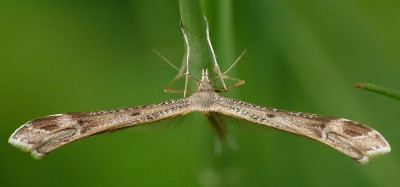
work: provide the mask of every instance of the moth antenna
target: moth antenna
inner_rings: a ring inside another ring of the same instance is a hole
[[[243,51],[235,61],[226,71],[222,73],[224,75],[229,72],[231,68],[232,68],[237,64],[247,51],[247,49],[244,49]]]
[[[154,54],[155,53],[160,57],[168,64],[178,71],[180,73],[184,75],[186,74],[183,72],[173,64],[164,56],[157,51],[158,50],[153,49]]]
[[[173,64],[164,56],[157,51],[158,50],[153,49],[154,52],[159,56],[168,64],[171,66],[180,73],[188,77],[189,78],[191,78],[197,81],[201,81],[200,80],[196,78],[191,76],[188,74],[184,72],[183,72]]]

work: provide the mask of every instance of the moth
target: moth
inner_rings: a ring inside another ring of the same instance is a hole
[[[35,159],[39,159],[54,150],[66,144],[92,135],[148,123],[187,114],[193,112],[200,112],[206,114],[220,137],[224,137],[224,128],[219,122],[221,114],[234,117],[295,134],[316,140],[334,148],[361,163],[367,163],[370,157],[390,152],[391,148],[387,141],[377,131],[357,122],[337,117],[327,117],[315,114],[288,111],[265,107],[238,100],[221,96],[217,92],[226,91],[228,86],[238,86],[245,81],[227,76],[226,73],[237,63],[244,53],[224,72],[220,71],[210,40],[207,21],[206,22],[206,36],[214,64],[214,69],[219,76],[213,78],[221,81],[223,88],[214,90],[207,68],[201,72],[202,77],[199,81],[189,75],[189,62],[190,48],[187,35],[181,22],[181,27],[186,45],[186,61],[183,65],[184,72],[175,66],[160,54],[155,52],[174,68],[179,71],[179,76],[175,77],[173,81],[183,74],[186,78],[183,98],[142,106],[112,110],[107,110],[58,114],[47,116],[29,121],[16,130],[9,139],[9,143],[31,153]],[[189,77],[195,79],[198,84],[197,90],[187,98],[186,96]],[[233,85],[225,85],[224,78],[236,81]]]
[[[265,107],[238,100],[221,96],[213,88],[207,70],[202,70],[202,78],[198,82],[197,90],[191,96],[149,105],[113,110],[108,110],[60,114],[52,115],[32,120],[23,125],[14,132],[9,139],[9,143],[26,151],[30,151],[34,158],[41,158],[52,151],[64,145],[83,138],[96,134],[105,132],[157,121],[194,112],[200,112],[208,115],[212,113],[217,113],[242,119],[258,124],[267,126],[302,136],[321,142],[345,154],[360,163],[367,163],[370,157],[390,152],[390,146],[383,136],[373,129],[354,121],[335,117],[327,117],[315,114],[288,111]]]

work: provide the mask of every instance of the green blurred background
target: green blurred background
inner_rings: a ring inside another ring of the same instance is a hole
[[[344,117],[361,122],[379,131],[391,143],[392,153],[373,159],[366,165],[360,165],[339,152],[320,143],[271,129],[257,130],[237,127],[234,122],[229,124],[230,135],[240,147],[239,151],[217,158],[214,151],[214,131],[200,113],[191,114],[183,120],[170,121],[165,123],[180,123],[177,127],[153,129],[133,128],[109,134],[90,137],[65,146],[38,161],[7,143],[8,138],[15,129],[33,118],[63,112],[109,109],[148,104],[181,97],[183,95],[163,93],[163,89],[176,72],[153,53],[155,48],[176,64],[180,64],[184,51],[183,39],[179,27],[179,8],[177,0],[87,1],[4,1],[0,2],[0,125],[0,186],[211,186],[398,186],[400,182],[400,148],[399,101],[352,88],[353,82],[368,82],[399,89],[400,71],[400,1],[329,0],[233,1],[226,0],[205,2],[205,9],[211,26],[211,37],[216,47],[217,56],[225,51],[219,44],[224,33],[230,33],[234,59],[244,49],[249,50],[230,75],[246,80],[246,84],[231,90],[235,98],[270,107]],[[218,13],[224,8],[225,3],[231,4],[232,28],[225,28]],[[224,71],[232,62],[232,57],[220,56],[220,66]]]

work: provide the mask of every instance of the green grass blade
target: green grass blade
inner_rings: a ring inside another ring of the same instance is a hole
[[[390,97],[395,99],[400,100],[400,91],[393,89],[384,87],[377,85],[366,83],[355,83],[354,86],[355,88],[359,88],[365,90],[373,92]]]
[[[190,53],[189,66],[189,70],[191,75],[196,77],[200,77],[201,70],[206,68],[210,69],[212,62],[210,49],[208,46],[206,35],[206,23],[204,17],[204,13],[201,5],[198,0],[180,0],[179,2],[180,12],[182,24],[187,34],[188,39],[191,51]]]

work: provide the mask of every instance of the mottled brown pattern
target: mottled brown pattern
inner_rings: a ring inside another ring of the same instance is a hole
[[[372,131],[372,129],[368,127],[362,125],[358,123],[351,121],[343,121],[342,124],[344,129],[356,131],[361,133],[362,134],[366,134]]]
[[[348,135],[353,137],[362,136],[363,134],[354,130],[348,129],[344,129],[343,132]]]
[[[49,116],[37,119],[27,123],[20,128],[16,130],[9,140],[10,143],[31,152],[35,158],[40,158],[59,147],[79,139],[87,137],[92,135],[156,121],[181,115],[196,111],[211,115],[209,119],[220,137],[223,138],[226,130],[221,117],[219,116],[223,114],[250,121],[261,125],[270,127],[319,141],[337,150],[362,163],[366,163],[370,157],[380,154],[386,153],[390,151],[390,146],[386,141],[379,133],[372,129],[352,121],[334,117],[328,117],[312,114],[297,112],[293,112],[260,106],[246,102],[223,97],[217,94],[212,88],[207,71],[203,71],[201,80],[197,91],[190,96],[182,99],[174,100],[148,105],[122,109],[97,111],[77,113],[70,113],[54,116]]]
[[[90,123],[94,120],[82,119],[74,119],[77,121],[78,125],[83,126],[86,124]]]
[[[30,127],[29,129],[30,124],[29,123],[25,123],[27,124],[22,126],[18,129],[19,134],[28,134],[30,133]],[[15,134],[15,133],[11,136],[17,136],[18,134]]]
[[[37,129],[39,129],[47,131],[51,131],[59,127],[58,122],[58,118],[59,120],[60,116],[46,116],[41,118],[35,119],[29,122],[31,127]]]
[[[93,111],[91,112],[74,112],[64,114],[72,118],[77,119],[83,118],[91,116],[90,114],[92,113],[96,113],[99,111]]]
[[[274,118],[276,116],[272,114],[267,114],[267,117],[272,118]]]
[[[310,129],[314,135],[315,134],[318,138],[322,138],[322,134],[321,130],[314,129]]]
[[[304,115],[307,115],[303,117],[308,118],[321,122],[326,123],[333,121],[332,120],[338,119],[337,117],[325,116],[318,115],[314,114],[308,114],[308,113]]]
[[[94,123],[92,124],[82,124],[82,126],[80,130],[80,133],[83,134],[87,133],[88,131],[93,129],[93,128],[98,126],[98,124]]]
[[[76,120],[77,124],[80,128],[80,133],[83,134],[95,127],[98,126],[96,122],[93,121],[95,120],[83,118],[84,119],[77,119],[71,118],[75,120]]]
[[[60,117],[58,116],[45,116],[47,117],[38,118],[31,121],[32,126],[41,125],[43,123],[47,123],[47,122],[56,120]]]
[[[40,129],[48,131],[51,131],[59,127],[59,125],[55,123],[51,123],[49,124],[43,125],[38,128]]]
[[[141,114],[140,112],[135,112],[131,113],[131,116],[137,116]]]
[[[287,111],[270,108],[260,107],[255,105],[243,104],[243,107],[234,107],[243,102],[227,98],[226,99],[222,99],[225,110],[221,110],[224,114],[233,116],[233,117],[245,119],[253,122],[272,127],[288,132],[313,139],[324,143],[340,151],[361,163],[366,163],[370,157],[380,154],[386,153],[390,151],[390,147],[386,140],[375,131],[363,125],[345,119],[334,117],[327,117],[314,114]],[[256,120],[260,117],[271,113],[274,114],[275,118],[268,118],[264,121]],[[351,133],[349,130],[355,131]],[[360,136],[354,136],[360,134]],[[369,151],[371,149],[374,151]]]

